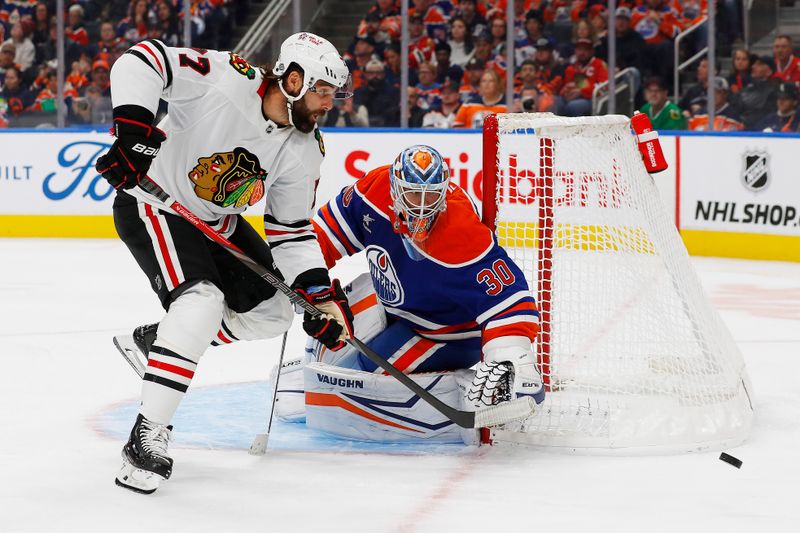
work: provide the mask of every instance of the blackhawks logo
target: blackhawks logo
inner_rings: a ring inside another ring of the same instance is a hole
[[[229,64],[238,72],[246,77],[251,80],[255,78],[256,71],[246,60],[237,54],[233,53],[229,53],[230,57]]]
[[[255,205],[265,194],[264,182],[267,176],[267,172],[261,168],[258,158],[253,154],[241,147],[236,147],[232,152],[216,153],[209,156],[199,158],[198,163],[188,174],[189,179],[194,183],[194,190],[198,197],[211,202],[221,207],[233,207],[237,208],[246,205]]]
[[[325,150],[323,138],[321,133],[319,129],[315,128],[314,132],[315,138],[316,139],[318,143],[319,149],[323,157],[325,156]]]

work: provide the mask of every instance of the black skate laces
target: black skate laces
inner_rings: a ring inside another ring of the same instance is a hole
[[[148,453],[161,458],[168,460],[167,448],[171,437],[171,431],[167,426],[155,423],[143,418],[139,430],[139,435],[143,449]]]

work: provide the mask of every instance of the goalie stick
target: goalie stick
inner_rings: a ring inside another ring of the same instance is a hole
[[[478,408],[474,411],[463,411],[446,404],[427,391],[405,374],[379,355],[357,338],[353,337],[346,341],[436,410],[462,428],[479,428],[498,425],[533,415],[536,405],[532,398],[528,397],[521,398],[491,406]],[[286,296],[293,305],[298,306],[314,317],[322,316],[322,312],[289,287],[285,282],[271,271],[248,256],[238,247],[180,203],[171,197],[156,183],[149,177],[139,183],[139,187],[159,200],[224,248],[262,278]]]

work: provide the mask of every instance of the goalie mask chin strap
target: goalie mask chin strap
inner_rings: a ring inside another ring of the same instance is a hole
[[[291,96],[285,89],[283,85],[283,79],[278,79],[278,85],[280,90],[283,95],[287,100],[287,108],[289,124],[294,127],[293,116],[293,107],[294,103],[302,98],[307,90],[308,90],[308,86],[304,83],[301,84],[301,89],[298,96]]]

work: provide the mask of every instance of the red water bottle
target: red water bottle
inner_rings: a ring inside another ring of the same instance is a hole
[[[652,124],[647,114],[636,111],[631,120],[632,127],[637,136],[638,146],[642,156],[645,167],[650,174],[657,173],[667,169],[668,165],[662,151],[658,137],[658,132],[653,129]]]

